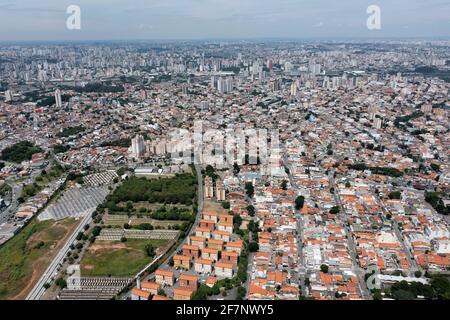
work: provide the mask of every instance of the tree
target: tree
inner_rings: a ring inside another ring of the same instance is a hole
[[[414,274],[416,278],[420,278],[422,276],[422,272],[418,270],[417,271],[416,270]]]
[[[250,252],[257,252],[259,250],[259,246],[258,243],[254,242],[250,242],[248,246]]]
[[[246,289],[244,287],[240,286],[238,286],[237,291],[237,300],[243,300],[244,296],[245,298],[246,293]]]
[[[150,243],[149,243],[145,245],[145,252],[147,255],[148,256],[152,258],[156,255],[154,246]]]
[[[335,206],[331,208],[330,211],[331,214],[337,214],[341,211],[340,210],[338,206]]]
[[[253,197],[254,193],[254,187],[252,182],[246,182],[245,187],[246,193],[249,198]]]
[[[166,296],[166,292],[161,288],[159,290],[158,288],[157,294],[160,296]]]
[[[225,201],[223,202],[222,203],[222,207],[225,209],[230,209],[230,202],[229,201]]]
[[[60,286],[60,289],[63,289],[67,287],[67,283],[65,279],[64,281],[64,279],[60,277],[60,278],[57,279],[55,283],[59,288]]]
[[[301,210],[303,208],[305,199],[304,196],[298,196],[295,200],[295,206],[296,210]]]
[[[324,264],[323,263],[320,267],[321,272],[326,273],[328,273],[329,269],[328,265]]]
[[[254,206],[252,205],[248,205],[246,208],[248,212],[249,216],[254,217],[256,212],[254,211],[256,211]]]
[[[236,163],[234,163],[233,166],[233,172],[236,177],[239,173],[240,171],[240,168],[238,164]]]
[[[390,193],[389,196],[390,199],[401,199],[401,192],[399,191],[394,191]]]

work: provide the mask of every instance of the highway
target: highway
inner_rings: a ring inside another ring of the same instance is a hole
[[[65,258],[70,249],[71,244],[76,240],[77,234],[83,230],[84,226],[92,221],[92,213],[94,210],[87,212],[86,216],[81,220],[79,224],[70,237],[59,252],[31,291],[26,298],[26,300],[38,300],[41,298],[45,291],[44,285],[51,282],[53,277],[57,274],[59,265],[62,264],[63,259]]]

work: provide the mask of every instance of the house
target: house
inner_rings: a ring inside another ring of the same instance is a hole
[[[173,286],[174,282],[174,272],[168,270],[158,269],[157,269],[155,273],[155,275],[156,283],[162,285],[168,285]]]
[[[141,287],[142,290],[149,292],[153,295],[157,295],[158,293],[158,291],[161,287],[161,285],[155,282],[142,282]]]
[[[211,237],[211,230],[207,228],[202,227],[198,227],[196,228],[195,229],[195,235],[198,237],[202,237],[208,239],[212,238]]]
[[[190,262],[191,258],[189,256],[181,255],[175,255],[173,258],[174,263],[174,267],[178,269],[179,268],[187,270],[191,269],[190,268]]]
[[[212,273],[212,263],[213,263],[211,259],[200,259],[202,258],[195,260],[194,264],[194,268],[197,273],[203,273],[201,274],[208,273]]]
[[[218,214],[216,213],[203,213],[203,219],[207,220],[211,220],[215,222],[216,224],[218,221]]]
[[[231,251],[223,251],[221,254],[221,261],[228,262],[234,264],[234,265],[238,263],[238,260],[239,256],[237,252]]]
[[[154,297],[153,295],[152,301],[157,301],[162,300],[160,301],[168,300],[172,300],[172,298],[164,296],[159,295],[155,295]]]
[[[198,276],[189,274],[184,274],[184,273],[180,275],[179,279],[180,287],[191,289],[195,291],[198,289],[198,280],[199,280]]]
[[[212,238],[216,240],[222,240],[226,242],[230,241],[231,232],[221,230],[217,230],[212,233]]]
[[[208,242],[208,248],[215,249],[219,251],[222,251],[223,249],[224,241],[222,240],[218,240],[210,239]]]
[[[223,222],[219,222],[217,225],[217,229],[221,231],[226,231],[230,233],[234,232],[233,231],[233,223]]]
[[[217,223],[213,220],[209,220],[202,219],[199,223],[199,227],[209,229],[211,231],[213,231],[215,228],[215,223]]]
[[[233,224],[233,215],[232,215],[223,214],[219,216],[219,223]]]
[[[216,277],[210,276],[212,277],[208,277],[206,281],[206,285],[211,288],[219,281]]]
[[[192,236],[189,239],[191,245],[197,246],[200,249],[202,249],[206,247],[206,239],[204,237]]]
[[[178,288],[174,288],[173,291],[174,296],[174,300],[191,300],[192,297],[194,293],[194,290],[188,288],[180,287]]]
[[[234,242],[228,242],[225,247],[227,251],[231,251],[236,252],[240,255],[242,251],[243,245],[243,241],[241,240]]]
[[[215,276],[217,276],[219,278],[231,278],[235,275],[234,274],[233,264],[231,263],[220,261],[215,264]]]
[[[151,293],[138,288],[133,288],[131,292],[131,300],[149,300],[151,295]]]
[[[189,245],[185,244],[184,246],[183,244],[182,251],[184,256],[188,256],[192,258],[198,258],[199,256],[199,252],[200,252],[198,247],[194,245]]]
[[[206,248],[202,250],[202,258],[205,259],[210,259],[214,261],[217,261],[219,256],[219,251],[216,249]]]

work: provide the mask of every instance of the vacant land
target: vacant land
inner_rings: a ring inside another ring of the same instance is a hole
[[[53,221],[38,222],[36,219],[32,221],[12,239],[0,247],[0,299],[24,299],[28,293],[33,287],[75,228],[79,222],[72,219],[61,220],[57,222]]]
[[[203,212],[214,212],[220,214],[228,214],[228,210],[223,208],[222,204],[221,203],[209,200],[206,200],[204,201]]]
[[[91,245],[83,257],[81,263],[81,272],[82,276],[92,276],[103,277],[114,276],[118,277],[133,276],[137,273],[154,259],[150,257],[145,253],[145,248],[147,244],[151,244],[156,250],[156,255],[162,253],[168,242],[164,240],[140,240],[130,239],[125,242],[115,241],[99,241]]]

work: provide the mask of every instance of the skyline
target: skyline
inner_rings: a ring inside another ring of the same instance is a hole
[[[401,0],[391,4],[387,1],[350,0],[337,4],[327,0],[313,1],[280,0],[275,5],[273,0],[245,0],[241,1],[207,0],[171,0],[160,3],[153,1],[148,2],[139,0],[132,4],[122,0],[89,2],[84,0],[78,1],[65,1],[46,0],[36,4],[29,0],[10,1],[1,0],[0,5],[0,41],[70,41],[109,40],[199,40],[222,39],[228,40],[241,39],[350,39],[355,38],[374,39],[397,38],[450,38],[450,23],[448,18],[450,11],[450,1],[432,0],[425,4],[421,1],[411,1]],[[69,16],[66,12],[67,7],[74,4],[81,8],[81,30],[67,30],[66,21]],[[366,22],[370,14],[366,13],[367,7],[375,4],[381,8],[381,30],[367,30]]]

